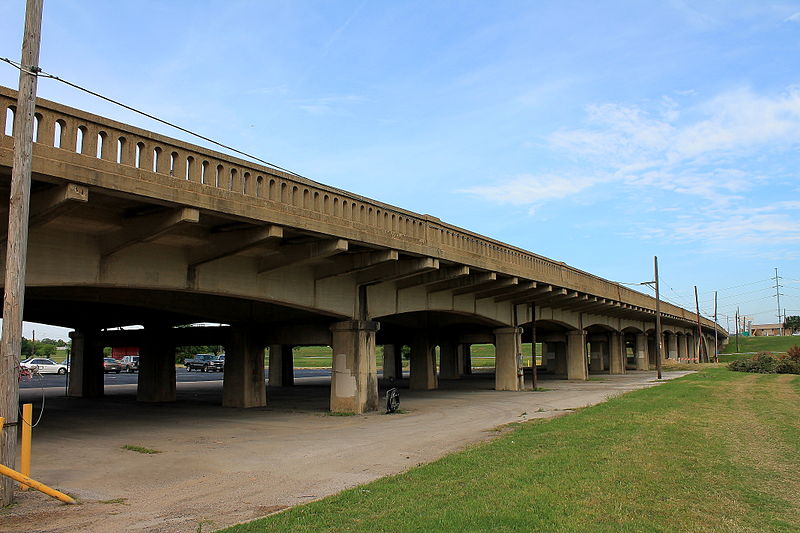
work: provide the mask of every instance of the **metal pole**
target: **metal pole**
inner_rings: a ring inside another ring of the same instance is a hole
[[[19,449],[18,440],[19,366],[24,300],[32,158],[33,128],[37,84],[43,0],[27,0],[24,32],[23,36],[17,107],[14,114],[14,153],[10,195],[3,311],[2,338],[0,345],[0,417],[4,417],[7,421],[0,437],[0,464],[15,466]],[[12,479],[4,476],[0,482],[0,508],[9,505],[14,501],[14,484]]]
[[[775,277],[773,278],[775,281],[776,296],[777,302],[777,315],[779,323],[779,329],[781,336],[784,334],[783,330],[783,326],[781,320],[781,314],[780,297],[779,288],[781,287],[779,284],[778,268],[776,266],[775,271]]]
[[[698,332],[697,352],[697,363],[703,362],[702,357],[702,332],[700,315],[699,308],[699,302],[698,295],[697,286],[694,286],[694,291],[696,303],[696,316]]]
[[[736,344],[736,351],[738,354],[740,350],[739,343],[739,308],[737,307],[735,318],[735,326],[736,334],[735,332]]]
[[[535,313],[535,303],[531,302],[530,306],[531,324],[531,339],[532,361],[532,386],[533,390],[536,390],[538,386],[537,368],[536,345]]]
[[[659,284],[658,265],[657,256],[654,256],[654,271],[656,306],[656,359],[657,379],[662,379],[662,368],[661,357],[663,336],[662,338],[661,323],[660,300]]]
[[[717,363],[719,362],[718,351],[718,336],[717,313],[717,290],[714,293],[714,342],[715,340],[714,349],[715,349],[714,354],[714,362]]]

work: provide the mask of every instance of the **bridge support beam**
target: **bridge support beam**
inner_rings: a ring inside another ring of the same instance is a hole
[[[677,339],[677,361],[685,361],[687,357],[687,351],[686,338],[687,338],[685,334],[681,334]]]
[[[592,340],[589,342],[590,350],[590,372],[602,372],[606,370],[606,366],[605,362],[608,355],[608,345],[606,340]]]
[[[336,323],[331,326],[333,355],[331,380],[330,411],[335,412],[362,413],[378,409],[378,388],[375,347],[375,337],[380,325],[375,321],[353,320]]]
[[[636,370],[649,370],[649,364],[647,352],[648,340],[648,336],[643,333],[636,335],[635,351],[636,357]]]
[[[175,349],[168,339],[169,330],[162,328],[151,328],[145,327],[144,342],[140,345],[139,366],[139,373],[137,383],[137,401],[144,402],[174,402],[176,398],[176,382]]]
[[[256,332],[250,328],[239,326],[234,326],[226,350],[223,387],[223,406],[243,408],[262,407],[266,405],[266,390],[264,372],[264,346]]]
[[[436,372],[435,351],[427,333],[419,333],[413,340],[411,346],[410,375],[409,384],[409,388],[413,390],[430,390],[438,388],[438,380]]]
[[[462,375],[472,375],[471,344],[467,343],[462,343],[460,346],[460,351]]]
[[[268,382],[269,386],[280,387],[294,386],[294,366],[292,346],[288,345],[273,344],[269,346],[269,373]]]
[[[676,334],[670,334],[668,338],[667,345],[667,356],[669,359],[676,360],[678,356],[678,340]]]
[[[392,344],[387,344],[383,346],[383,379],[402,379],[402,348],[400,345]]]
[[[104,396],[104,375],[102,363],[103,355],[103,347],[98,344],[96,333],[84,330],[69,332],[72,340],[71,361],[69,379],[68,396],[91,398]]]
[[[586,351],[586,335],[584,331],[571,331],[567,333],[567,346],[566,350],[567,368],[567,379],[574,380],[588,380],[588,369]]]
[[[624,337],[621,333],[615,332],[610,333],[609,352],[609,370],[610,374],[625,374],[625,362],[626,364]]]
[[[439,354],[440,358],[440,362],[439,377],[442,379],[458,379],[460,376],[458,362],[458,346],[455,342],[448,340],[440,342],[440,350]]]
[[[495,390],[518,391],[524,389],[524,378],[522,373],[521,348],[521,340],[522,328],[514,327],[494,329],[496,358],[495,385]]]

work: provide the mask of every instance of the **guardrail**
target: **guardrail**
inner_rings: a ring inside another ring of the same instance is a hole
[[[146,173],[154,173],[240,194],[259,204],[281,204],[318,219],[329,219],[337,225],[346,224],[387,235],[398,249],[403,250],[403,245],[428,247],[437,251],[438,257],[477,267],[488,268],[512,275],[588,293],[654,311],[654,298],[565,264],[443,222],[435,217],[415,213],[281,171],[256,164],[43,99],[37,99],[34,139],[38,144],[83,155],[87,166],[95,159],[135,168]],[[0,86],[0,131],[9,135],[16,103],[16,91]],[[662,313],[673,318],[694,321],[694,313],[662,301]],[[714,327],[713,322],[703,319],[704,326]]]

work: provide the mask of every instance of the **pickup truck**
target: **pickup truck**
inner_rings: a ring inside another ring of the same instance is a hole
[[[224,359],[219,358],[225,356],[217,356],[213,354],[198,354],[193,358],[184,360],[187,371],[198,370],[204,372],[219,371],[223,371],[224,367]]]

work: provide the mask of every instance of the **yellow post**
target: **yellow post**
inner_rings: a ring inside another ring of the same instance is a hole
[[[65,503],[73,504],[77,503],[73,498],[61,492],[51,488],[20,473],[4,465],[0,464],[0,474],[4,475],[19,482],[57,499]]]
[[[20,473],[26,476],[30,476],[31,470],[31,446],[32,424],[32,404],[28,403],[23,405],[22,418],[21,462]],[[26,491],[30,488],[25,483],[20,483],[21,490]]]

